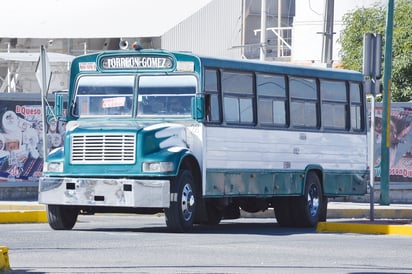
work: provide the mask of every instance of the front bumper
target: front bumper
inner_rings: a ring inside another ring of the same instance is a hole
[[[170,180],[149,180],[127,179],[111,179],[89,178],[77,178],[41,177],[39,181],[39,203],[46,204],[68,205],[91,206],[131,207],[136,208],[142,207],[147,208],[168,208],[170,203]]]

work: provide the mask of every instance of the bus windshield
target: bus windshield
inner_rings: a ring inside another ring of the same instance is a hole
[[[135,76],[130,75],[112,76],[103,76],[89,75],[79,78],[74,102],[73,115],[80,117],[111,116],[126,116],[131,117],[133,109],[133,95]]]
[[[133,96],[135,88],[135,75],[113,75],[107,76],[87,75],[79,78],[77,86],[73,109],[73,115],[79,117],[121,116],[131,117],[133,114]],[[191,98],[195,96],[197,88],[197,78],[192,75],[152,75],[150,76],[140,76],[138,83],[138,116],[191,116]]]
[[[186,116],[191,115],[191,98],[195,96],[197,85],[197,78],[192,75],[158,75],[154,76],[142,76],[139,78],[138,93],[138,116],[151,116],[155,115],[157,116],[172,115],[174,116],[179,115]]]

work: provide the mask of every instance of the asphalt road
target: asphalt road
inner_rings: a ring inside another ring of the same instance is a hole
[[[313,229],[291,229],[278,227],[274,219],[263,218],[230,220],[224,221],[218,226],[197,226],[191,234],[173,234],[167,232],[163,216],[121,215],[99,215],[95,216],[80,216],[78,222],[72,231],[52,231],[46,223],[20,224],[0,224],[0,244],[9,248],[8,254],[12,273],[243,273],[247,274],[256,273],[412,273],[412,236],[324,233],[318,233]]]

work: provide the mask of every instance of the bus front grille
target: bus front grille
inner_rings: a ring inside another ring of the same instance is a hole
[[[136,148],[136,136],[133,134],[89,134],[85,135],[71,135],[71,164],[94,164],[98,163],[115,164],[132,164],[135,162]]]

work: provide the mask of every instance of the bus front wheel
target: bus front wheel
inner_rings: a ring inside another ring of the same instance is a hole
[[[197,200],[196,193],[193,176],[191,170],[181,170],[178,175],[175,179],[171,181],[171,197],[177,197],[170,202],[170,207],[165,209],[166,224],[170,231],[175,232],[186,232],[192,229],[195,217]]]
[[[48,222],[51,228],[55,230],[69,230],[73,228],[77,220],[78,215],[79,213],[78,209],[69,206],[55,205],[48,205],[47,210]]]

